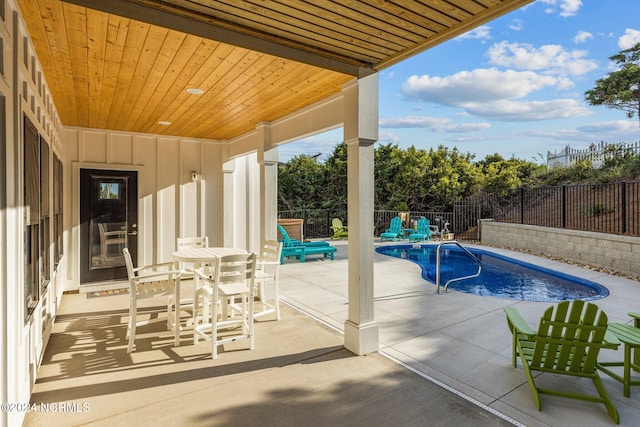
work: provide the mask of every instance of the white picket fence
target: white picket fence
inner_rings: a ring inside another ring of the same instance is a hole
[[[580,149],[572,148],[568,145],[559,152],[553,152],[548,151],[547,158],[547,168],[562,167],[566,167],[582,160],[587,160],[591,161],[594,167],[598,167],[602,165],[606,154],[616,148],[622,148],[627,152],[636,156],[640,155],[640,142],[614,144],[603,142],[597,144],[591,144],[588,148]]]

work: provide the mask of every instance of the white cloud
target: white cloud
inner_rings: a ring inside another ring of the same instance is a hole
[[[463,71],[447,77],[432,77],[428,75],[419,76],[415,75],[410,77],[403,85],[403,91],[408,98],[441,104],[448,106],[464,107],[470,103],[477,103],[525,97],[535,91],[550,87],[567,84],[563,80],[555,77],[542,75],[528,71],[521,72],[512,70],[502,71],[492,68],[490,69],[478,69],[471,71]]]
[[[577,43],[583,43],[587,41],[588,39],[592,39],[593,35],[589,32],[585,31],[578,31],[578,32],[574,38],[574,42]]]
[[[581,117],[593,114],[591,110],[581,105],[576,99],[559,99],[544,101],[518,100],[547,87],[563,88],[567,83],[567,79],[541,75],[530,71],[520,72],[511,70],[503,71],[493,69],[477,69],[470,72],[460,72],[448,77],[412,76],[403,85],[404,94],[409,98],[464,109],[466,113],[483,118],[504,121],[530,121],[577,117]],[[418,119],[426,120],[417,116],[405,117],[404,127],[417,126],[438,128],[439,123],[420,124]]]
[[[565,17],[572,16],[576,15],[582,4],[582,0],[537,0],[543,3],[552,6],[544,10],[548,13],[556,13],[556,7],[559,7],[561,11],[558,15]]]
[[[511,122],[516,121],[534,121],[571,118],[588,116],[594,113],[591,110],[581,105],[578,101],[571,99],[558,99],[547,101],[519,101],[503,100],[490,103],[486,103],[470,104],[465,107],[467,111],[474,115],[489,119]]]
[[[618,42],[618,46],[623,50],[629,49],[633,47],[638,43],[640,43],[640,31],[632,29],[626,29],[625,34],[619,38]]]
[[[519,43],[510,43],[503,41],[490,47],[487,53],[490,59],[490,64],[521,69],[541,71],[548,74],[577,76],[585,74],[598,68],[595,61],[584,59],[587,54],[586,50],[575,50],[569,51],[560,45],[543,45],[539,49],[529,44]]]
[[[490,128],[490,124],[486,123],[455,123],[452,119],[424,116],[407,116],[403,117],[386,119],[381,119],[378,125],[382,128],[425,128],[430,129],[435,132],[458,133],[475,132]]]
[[[391,143],[397,143],[400,141],[400,137],[388,130],[381,132],[379,132],[378,141],[380,143],[386,144]]]
[[[471,39],[490,39],[491,37],[490,33],[491,27],[486,25],[482,25],[484,26],[477,27],[457,37],[456,40]]]
[[[518,19],[514,19],[509,23],[508,28],[514,31],[519,31],[523,29],[523,24],[522,20]]]
[[[633,121],[617,120],[619,121],[614,121],[595,123],[578,127],[578,130],[582,132],[593,133],[623,133],[632,132],[637,133],[638,129],[638,121]]]

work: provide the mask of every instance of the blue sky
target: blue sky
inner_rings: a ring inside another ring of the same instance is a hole
[[[556,152],[568,145],[574,148],[584,148],[601,141],[612,143],[640,141],[639,118],[627,119],[624,111],[589,106],[584,99],[584,92],[594,86],[595,81],[615,69],[609,57],[640,42],[640,0],[537,0],[527,6],[380,72],[380,116],[379,143],[394,143],[403,148],[413,146],[427,150],[442,145],[474,154],[477,161],[492,153],[542,163],[546,162],[547,151]],[[280,161],[286,161],[294,155],[320,153],[324,159],[342,139],[342,128],[281,146]]]

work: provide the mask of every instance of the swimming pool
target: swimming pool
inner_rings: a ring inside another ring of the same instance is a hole
[[[594,282],[551,270],[484,250],[473,248],[466,248],[482,261],[482,271],[479,277],[451,283],[448,288],[475,295],[490,296],[516,300],[554,302],[577,299],[588,300],[600,299],[609,295],[609,289]],[[436,270],[436,257],[437,245],[392,245],[377,247],[376,251],[384,255],[405,259],[416,263],[422,267],[422,278],[435,284]],[[462,250],[454,245],[446,245],[441,248],[441,282],[442,287],[449,279],[473,275],[477,272],[477,263]]]

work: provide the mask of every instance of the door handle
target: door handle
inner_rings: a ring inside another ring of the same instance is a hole
[[[138,234],[138,232],[136,231],[134,231],[127,234],[132,235],[134,236]]]

